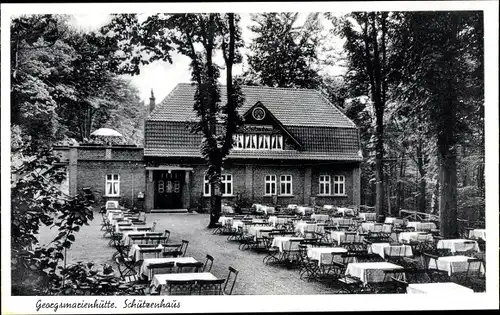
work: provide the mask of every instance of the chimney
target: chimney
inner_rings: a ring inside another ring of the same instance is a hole
[[[151,89],[151,96],[149,100],[150,100],[149,107],[149,113],[151,113],[155,108],[155,99],[153,91],[153,89]]]

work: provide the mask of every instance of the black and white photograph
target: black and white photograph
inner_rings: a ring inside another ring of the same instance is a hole
[[[223,3],[1,4],[2,94],[2,314],[262,312],[420,310],[443,309],[499,309],[498,245],[498,1],[370,2]]]

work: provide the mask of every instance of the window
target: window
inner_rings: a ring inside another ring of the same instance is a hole
[[[233,186],[232,175],[228,174],[222,174],[221,177],[221,192],[222,196],[232,196],[233,194]],[[204,196],[210,196],[211,194],[211,186],[208,180],[208,176],[204,176],[204,190],[203,192]]]
[[[319,195],[330,195],[331,193],[331,179],[329,175],[320,175],[319,178]]]
[[[107,174],[106,177],[106,196],[119,196],[120,194],[120,182],[119,175],[117,174]]]
[[[258,145],[257,140],[258,138],[256,134],[252,134],[251,137],[250,149],[256,149],[258,148],[257,143]]]
[[[276,193],[276,175],[266,175],[265,178],[265,195],[275,195]]]
[[[283,136],[281,135],[272,135],[271,140],[271,149],[279,149],[279,150],[283,149]]]
[[[270,135],[264,135],[264,149],[270,149]]]
[[[292,176],[290,175],[284,175],[280,176],[280,195],[292,195]]]
[[[232,196],[233,194],[232,175],[228,174],[225,174],[221,175],[221,190],[222,196]]]
[[[345,195],[345,177],[342,175],[335,175],[334,178],[334,184],[333,182],[334,188],[334,195]]]
[[[236,148],[241,149],[245,148],[244,147],[244,135],[242,134],[237,134],[236,144]]]

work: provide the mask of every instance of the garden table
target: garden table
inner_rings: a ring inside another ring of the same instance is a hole
[[[432,234],[424,232],[400,232],[398,238],[400,243],[408,243],[417,241],[418,242],[425,242],[434,240]]]
[[[362,232],[382,232],[384,224],[371,222],[363,222],[360,227]]]
[[[299,205],[293,204],[289,204],[287,207],[287,209],[291,209],[295,210],[298,206]]]
[[[131,258],[135,261],[137,261],[142,260],[141,253],[141,247],[137,244],[133,244],[130,248],[128,255]],[[162,245],[157,245],[156,247],[151,246],[147,248],[156,248],[164,250]]]
[[[469,238],[474,239],[481,239],[485,241],[486,241],[486,229],[476,229],[469,231]]]
[[[129,236],[134,235],[146,235],[144,236],[153,235],[158,235],[158,232],[151,232],[135,231],[131,231],[129,232],[124,232],[123,234],[122,241],[126,244],[130,244],[131,240],[129,237]]]
[[[244,223],[240,220],[234,220],[233,219],[232,224],[233,229],[238,230],[238,227],[241,227],[239,226],[243,227],[244,225]]]
[[[272,225],[272,226],[276,226],[278,224],[285,224],[287,223],[289,219],[287,218],[274,216],[270,216],[268,220],[268,223]]]
[[[312,259],[318,260],[318,266],[321,266],[325,264],[330,264],[332,260],[332,256],[335,254],[347,253],[347,249],[340,247],[313,247],[307,249],[307,256],[311,258]],[[338,261],[341,262],[341,260]]]
[[[438,294],[443,294],[450,295],[454,294],[471,293],[475,292],[471,289],[460,285],[453,282],[440,282],[436,283],[419,283],[409,284],[407,288],[407,294],[419,294],[423,293]]]
[[[324,227],[323,225],[319,225],[315,223],[298,222],[295,227],[295,232],[299,233],[302,235],[303,235],[307,232],[311,232],[324,233]]]
[[[230,217],[221,216],[218,221],[220,223],[224,226],[227,225],[228,220],[229,221],[233,221],[233,219],[234,218]]]
[[[275,208],[273,207],[260,204],[253,204],[252,207],[254,207],[256,212],[259,213],[269,214],[273,214],[275,212]]]
[[[149,266],[150,264],[174,262],[175,266],[179,263],[196,263],[197,261],[195,258],[191,257],[178,257],[174,258],[170,257],[172,258],[156,258],[144,259],[144,260],[141,266],[139,274],[144,276],[149,279]]]
[[[450,276],[454,273],[459,273],[466,272],[469,265],[468,261],[471,257],[459,255],[455,256],[450,256],[440,257],[436,260],[430,257],[428,265],[429,269],[434,269],[443,270],[447,271]],[[477,270],[478,267],[483,275],[484,273],[484,266],[482,262],[474,262],[470,269]],[[480,264],[479,266],[474,264]]]
[[[360,213],[359,212],[358,217],[365,221],[376,221],[376,214],[374,213]]]
[[[398,225],[402,225],[404,222],[404,220],[399,218],[393,217],[386,217],[384,223],[389,224]]]
[[[391,257],[412,257],[413,255],[411,246],[405,245],[390,245],[390,243],[373,243],[369,248],[371,253],[379,254],[382,258]]]
[[[407,227],[412,227],[416,230],[414,231],[429,231],[435,229],[436,229],[436,225],[432,222],[425,222],[411,221],[407,223]]]
[[[270,226],[250,226],[247,233],[254,236],[254,240],[256,240],[258,236],[263,236],[263,234],[267,234],[273,230],[274,228]],[[263,232],[265,233],[262,233]]]
[[[333,210],[335,207],[332,205],[324,205],[323,208],[325,210]]]
[[[328,221],[329,217],[329,215],[325,214],[312,214],[311,217],[312,220],[319,221]]]
[[[215,280],[218,278],[210,272],[201,272],[199,273],[179,273],[159,274],[155,275],[152,280],[151,285],[157,286],[160,285],[164,285],[170,280],[183,280],[187,281],[192,280]]]
[[[223,205],[221,208],[221,213],[227,213],[231,214],[235,212],[234,211],[233,207],[232,207],[228,205]]]
[[[298,206],[295,210],[295,213],[302,215],[310,214],[314,213],[314,209],[311,207],[302,206]]]
[[[348,215],[354,216],[355,214],[355,210],[350,208],[337,208],[337,212],[342,214],[343,216]]]
[[[288,248],[288,244],[290,240],[303,240],[305,239],[301,237],[281,236],[278,236],[274,237],[272,242],[271,247],[277,247],[281,253],[282,252],[283,252],[284,247],[285,249]]]
[[[332,224],[336,226],[351,226],[355,224],[354,220],[350,219],[352,218],[333,217],[331,220]]]
[[[444,248],[448,248],[453,253],[460,251],[460,252],[468,250],[472,250],[476,252],[480,252],[480,250],[477,242],[472,240],[462,239],[446,239],[442,240],[439,240],[437,244],[437,248],[439,249]]]
[[[385,277],[384,270],[396,270],[403,269],[403,267],[392,263],[384,262],[366,262],[362,263],[348,263],[345,274],[351,276],[359,278],[363,283],[365,285],[369,283],[379,283],[384,281]]]
[[[331,231],[330,234],[333,240],[337,241],[337,244],[340,245],[343,243],[362,242],[363,242],[364,238],[364,236],[356,234],[355,235],[349,234],[346,235],[344,231]]]

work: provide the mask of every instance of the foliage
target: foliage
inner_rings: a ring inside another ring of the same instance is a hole
[[[93,212],[91,202],[82,195],[70,196],[63,195],[58,188],[65,175],[65,171],[56,166],[59,158],[53,156],[50,148],[39,151],[36,155],[24,159],[24,163],[13,171],[17,176],[16,180],[12,182],[11,193],[11,257],[12,291],[13,295],[93,295],[124,294],[137,291],[133,285],[126,285],[118,278],[113,275],[113,269],[109,266],[104,266],[102,272],[96,269],[93,263],[82,263],[66,266],[66,250],[71,248],[82,226],[89,225],[89,221],[93,219]],[[48,245],[39,244],[37,237],[42,225],[57,229],[59,233]]]
[[[134,125],[142,118],[142,105],[137,96],[137,91],[126,81],[117,77],[112,71],[116,68],[116,62],[110,57],[113,52],[106,46],[100,34],[79,32],[70,27],[66,16],[45,15],[27,15],[14,18],[11,24],[11,53],[13,57],[11,61],[11,104],[12,126],[20,126],[21,137],[28,137],[33,144],[42,146],[69,138],[74,138],[80,141],[89,137],[91,131],[102,126],[111,121],[111,116],[120,121]],[[130,135],[131,141],[142,141],[142,134]]]
[[[248,58],[249,69],[243,76],[252,85],[259,84],[267,86],[277,87],[316,88],[320,86],[321,78],[318,73],[318,51],[322,38],[320,33],[322,28],[318,18],[318,13],[310,13],[302,26],[296,26],[299,13],[263,13],[259,14],[252,14],[251,19],[255,23],[248,28],[256,35],[250,44]]]

